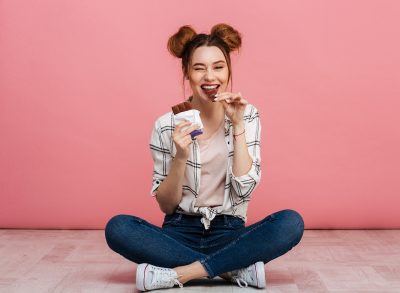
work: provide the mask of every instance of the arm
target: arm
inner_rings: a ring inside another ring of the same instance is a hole
[[[246,142],[246,137],[244,133],[235,137],[233,141],[234,149],[233,163],[233,167],[232,172],[238,176],[244,175],[248,173],[251,167],[252,163],[252,158],[250,157]],[[233,125],[233,134],[237,134],[241,133],[245,130],[244,121],[236,125]]]
[[[221,102],[225,110],[226,115],[229,117],[233,124],[233,132],[238,135],[245,127],[245,133],[233,139],[233,147],[234,155],[232,159],[232,164],[229,168],[228,172],[231,179],[232,187],[238,196],[242,198],[249,197],[260,181],[261,175],[261,162],[260,151],[261,127],[258,110],[252,105],[248,105],[247,100],[243,98],[240,92],[238,93],[223,92],[215,95],[217,97],[213,100]]]
[[[152,132],[150,147],[154,163],[153,180],[151,195],[156,197],[156,199],[162,211],[167,214],[172,214],[181,201],[183,195],[182,188],[187,159],[190,153],[189,146],[192,142],[190,132],[198,128],[198,125],[193,125],[189,127],[190,122],[183,122],[177,125],[172,135],[172,138],[177,148],[177,152],[173,160],[171,153],[163,139],[160,125],[156,122]],[[189,126],[186,130],[181,131],[184,126]]]
[[[172,214],[180,202],[182,198],[182,188],[184,175],[186,164],[186,160],[175,158],[172,162],[168,175],[160,185],[156,193],[156,198],[161,210],[166,214]]]
[[[244,198],[250,196],[260,181],[261,175],[261,161],[260,152],[261,130],[261,125],[257,109],[254,106],[251,111],[243,117],[243,121],[246,132],[242,135],[236,137],[236,142],[234,139],[234,153],[233,162],[231,168],[232,182],[232,186],[238,195],[239,196]],[[234,133],[238,134],[242,132],[242,129],[237,129],[240,127],[233,125]]]

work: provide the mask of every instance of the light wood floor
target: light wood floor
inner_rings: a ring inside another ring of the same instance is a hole
[[[306,230],[301,243],[285,255],[266,264],[267,289],[263,290],[250,288],[244,289],[218,278],[213,280],[201,279],[186,283],[183,289],[178,288],[158,290],[153,292],[265,292],[347,292],[351,293],[366,292],[400,292],[400,230]],[[15,230],[1,229],[0,234],[0,292],[8,293],[19,292],[39,293],[50,292],[110,292],[114,293],[125,292],[138,292],[135,287],[136,265],[110,250],[105,242],[103,230]]]

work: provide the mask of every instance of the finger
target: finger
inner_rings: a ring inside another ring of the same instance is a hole
[[[232,102],[235,98],[237,95],[238,94],[227,93],[220,96],[219,94],[214,100],[214,101],[218,101],[225,100],[228,102]]]
[[[190,135],[185,135],[183,136],[177,137],[176,139],[176,143],[177,143],[181,146],[186,146],[189,140],[191,140],[191,139]]]
[[[177,128],[181,128],[187,125],[190,125],[191,123],[191,121],[187,120],[185,120],[176,125]]]
[[[227,103],[228,103],[228,104],[233,102],[233,98],[231,96],[227,96],[225,97],[218,97],[218,100],[214,100],[217,102],[221,102],[223,101]]]
[[[240,96],[239,95],[234,97],[233,97],[231,101],[231,102],[239,104],[243,104],[242,101],[243,100],[245,100]]]
[[[238,95],[234,95],[232,98],[233,101],[240,101],[242,98],[240,94],[236,94]]]
[[[220,92],[218,93],[214,96],[219,96],[217,97],[227,94],[232,94],[229,92]]]
[[[240,105],[241,104],[245,105],[249,103],[248,102],[246,99],[242,98],[240,101]]]
[[[232,98],[228,95],[223,95],[225,96],[219,96],[213,100],[216,102],[225,101],[228,101]]]
[[[176,125],[176,126],[172,134],[173,139],[180,139],[178,138],[184,136],[183,132],[185,129],[186,128],[190,127],[192,123],[191,121],[185,120]],[[195,125],[197,124],[192,124]]]
[[[191,142],[192,144],[192,140],[190,136],[186,136],[183,141],[184,148],[185,147],[187,147]]]
[[[219,93],[215,95],[216,98],[214,99],[218,101],[219,100],[225,99],[227,97],[232,95],[232,93],[226,92],[222,93]]]
[[[189,127],[194,123],[190,122],[184,122],[180,123],[176,128],[175,131],[179,133],[181,132],[188,127]]]
[[[192,138],[189,134],[186,138],[187,144],[190,144],[192,142]]]
[[[186,135],[191,133],[193,131],[201,127],[197,124],[194,124],[184,130],[182,130],[182,135]]]
[[[248,104],[248,101],[247,100],[243,98],[242,94],[241,94],[239,91],[238,96],[241,98],[238,100],[240,104],[244,105]]]
[[[242,97],[241,93],[240,92],[237,94],[233,97],[232,97],[231,101],[237,103],[244,105],[249,103],[248,102],[248,101]]]
[[[238,94],[240,93],[225,92],[220,92],[214,95],[217,97],[221,97],[227,95],[233,96],[234,95]]]

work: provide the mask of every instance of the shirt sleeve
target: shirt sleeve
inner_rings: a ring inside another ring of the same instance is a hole
[[[230,171],[232,182],[232,186],[238,195],[239,196],[244,198],[250,196],[259,183],[261,178],[261,159],[260,152],[261,130],[261,126],[259,114],[258,110],[253,106],[253,108],[248,115],[244,117],[245,122],[245,126],[246,142],[248,148],[249,154],[252,159],[252,164],[250,169],[247,174],[240,176],[235,176],[233,173],[233,166],[230,166]]]
[[[154,197],[158,188],[166,177],[167,177],[169,168],[172,158],[170,151],[167,147],[166,143],[164,142],[158,121],[156,121],[152,131],[150,143],[150,149],[151,153],[154,163],[153,171],[152,186],[150,191],[150,195]]]

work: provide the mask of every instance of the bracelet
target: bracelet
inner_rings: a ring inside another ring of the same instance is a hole
[[[242,132],[238,134],[233,134],[234,140],[236,140],[236,136],[239,136],[245,133],[245,129],[244,128],[243,132]]]

